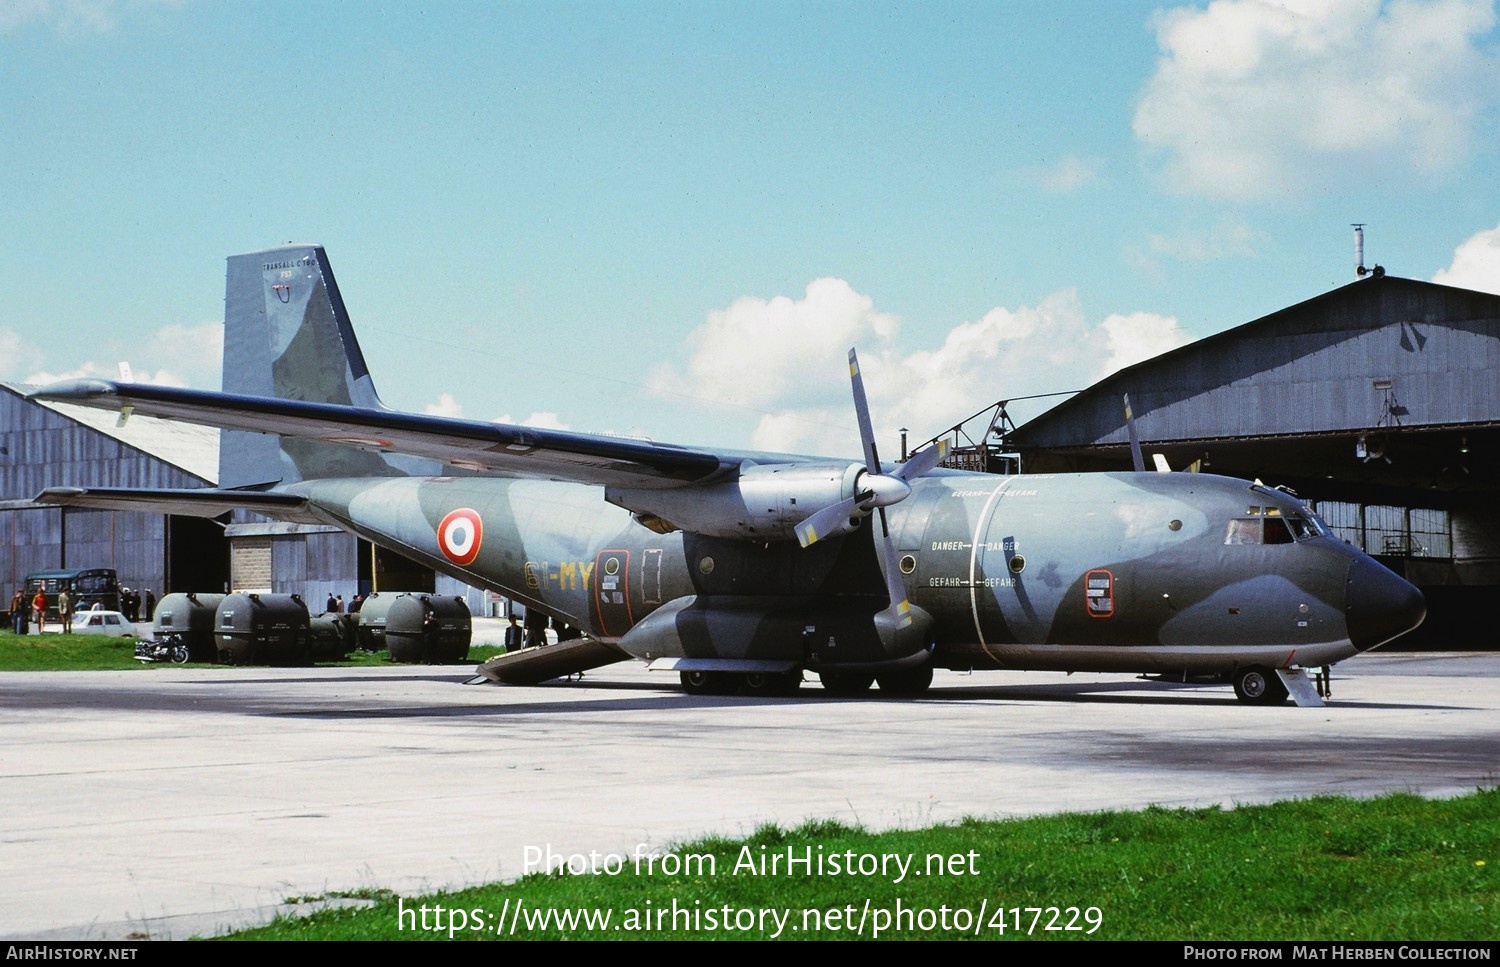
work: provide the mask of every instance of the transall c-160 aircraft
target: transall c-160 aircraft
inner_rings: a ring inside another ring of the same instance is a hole
[[[223,393],[83,378],[45,387],[36,397],[223,428],[220,488],[196,490],[53,488],[36,498],[43,503],[212,516],[240,507],[285,521],[328,523],[584,630],[600,663],[634,658],[677,673],[689,692],[787,693],[813,672],[829,692],[921,693],[937,668],[1125,672],[1175,679],[1217,678],[1251,703],[1319,701],[1303,670],[1333,664],[1417,627],[1426,611],[1418,590],[1340,539],[1293,496],[1257,483],[1202,474],[1143,472],[1004,476],[940,469],[941,447],[928,447],[896,467],[879,461],[856,357],[850,352],[850,375],[864,452],[858,460],[719,450],[398,412],[380,404],[323,247],[291,245],[228,259]]]

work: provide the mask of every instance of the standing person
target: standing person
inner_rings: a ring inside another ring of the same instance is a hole
[[[503,644],[507,653],[520,651],[524,645],[524,637],[523,630],[518,623],[517,618],[513,612],[509,618],[509,625],[504,632]]]
[[[548,624],[548,617],[535,608],[528,606],[524,621],[526,647],[541,647],[547,645],[546,631]]]
[[[435,664],[439,650],[440,640],[439,632],[440,628],[436,613],[428,598],[423,597],[422,601],[423,609],[422,636],[427,665]]]
[[[333,594],[329,592],[325,605],[325,613],[336,613],[336,602]]]
[[[32,607],[34,611],[39,634],[44,632],[45,625],[46,603],[46,596],[42,586],[39,585],[36,593],[32,600]]]
[[[147,588],[144,598],[144,606],[145,610],[144,617],[146,621],[151,621],[154,616],[154,612],[157,600],[153,590]]]
[[[72,634],[72,616],[73,605],[69,585],[65,583],[59,593],[57,599],[57,606],[62,627],[62,634]]]
[[[334,612],[338,614],[343,614],[345,609],[344,603],[342,595],[337,595],[334,601]]]
[[[27,605],[23,588],[18,587],[11,601],[11,614],[13,630],[17,635],[23,635],[27,633],[28,622],[27,615]]]

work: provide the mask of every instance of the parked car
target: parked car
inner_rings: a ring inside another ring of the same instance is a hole
[[[136,626],[119,611],[100,610],[76,611],[73,617],[72,630],[74,634],[97,634],[115,637],[124,637],[133,638],[137,636]]]

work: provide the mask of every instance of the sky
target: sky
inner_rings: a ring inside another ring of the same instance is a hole
[[[1213,3],[614,2],[339,4],[181,0],[0,0],[0,354],[0,380],[34,382],[130,369],[136,380],[218,388],[225,256],[294,241],[325,244],[382,400],[394,408],[701,445],[854,456],[859,452],[845,356],[857,346],[882,453],[891,455],[903,426],[915,444],[1001,399],[1082,389],[1116,369],[1355,281],[1351,222],[1366,224],[1365,260],[1398,276],[1500,292],[1500,38],[1495,0],[1217,0]],[[1019,422],[1042,411],[1046,400],[1012,404]]]

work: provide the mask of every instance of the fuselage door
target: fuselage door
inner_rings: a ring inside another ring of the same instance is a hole
[[[616,638],[624,635],[634,624],[629,588],[630,552],[622,549],[602,550],[596,557],[593,583],[594,591],[595,625],[606,638]]]

